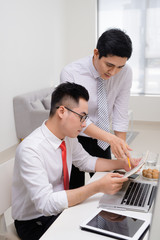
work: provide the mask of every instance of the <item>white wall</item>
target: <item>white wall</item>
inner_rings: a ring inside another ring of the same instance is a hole
[[[129,103],[130,109],[134,110],[133,111],[133,119],[137,121],[147,121],[156,122],[160,122],[160,96],[150,96],[146,95],[148,96],[131,96],[130,99],[130,105]]]
[[[65,44],[66,48],[66,63],[68,63],[77,59],[93,53],[93,51],[96,45],[97,37],[97,0],[69,0],[69,4],[66,5],[66,12],[68,13],[66,19],[66,40]]]
[[[50,86],[59,81],[59,74],[60,70],[63,65],[63,60],[64,44],[63,39],[65,11],[64,0],[6,0],[2,0],[0,3],[0,31],[1,35],[0,40],[0,64],[1,68],[0,73],[0,109],[1,113],[0,124],[0,151],[1,151],[15,144],[17,141],[14,124],[13,108],[12,103],[13,97],[22,93],[32,91]]]
[[[14,96],[46,87],[54,85],[59,83],[59,75],[63,66],[73,60],[81,57],[90,54],[95,46],[95,28],[96,0],[22,0],[0,0],[0,111],[1,115],[0,122],[0,152],[8,148],[17,143],[14,121],[12,101]]]

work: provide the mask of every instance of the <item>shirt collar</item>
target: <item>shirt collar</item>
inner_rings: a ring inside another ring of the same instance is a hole
[[[46,124],[45,124],[47,120],[45,120],[41,126],[41,129],[43,134],[47,140],[48,140],[55,150],[58,149],[62,142],[62,141],[66,140],[64,139],[62,140],[58,138],[47,128]]]
[[[92,73],[94,78],[96,79],[96,78],[100,77],[99,73],[98,72],[95,68],[93,64],[93,55],[91,55],[90,58],[90,67],[91,73]]]

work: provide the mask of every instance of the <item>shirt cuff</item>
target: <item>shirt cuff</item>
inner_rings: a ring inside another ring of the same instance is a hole
[[[44,212],[43,214],[47,216],[50,215],[56,215],[60,213],[65,209],[68,208],[68,201],[67,194],[65,190],[61,190],[63,191],[54,192],[47,205],[45,208]]]
[[[122,132],[127,132],[128,130],[128,125],[127,122],[124,126],[114,125],[113,126],[113,131]]]

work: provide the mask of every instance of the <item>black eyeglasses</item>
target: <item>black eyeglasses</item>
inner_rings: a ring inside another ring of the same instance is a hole
[[[88,114],[82,115],[74,111],[69,108],[64,106],[64,108],[68,109],[67,110],[72,112],[78,115],[80,119],[81,124],[82,123],[88,118]],[[57,106],[59,107],[56,107],[57,110],[60,106]]]

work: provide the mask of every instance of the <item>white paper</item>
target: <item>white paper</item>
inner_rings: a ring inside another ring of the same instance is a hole
[[[137,172],[144,164],[145,163],[143,159],[142,159],[138,165],[136,167],[125,173],[123,177],[128,177]]]
[[[136,167],[125,173],[123,177],[128,177],[132,175],[138,171],[145,163],[148,157],[149,151],[147,151],[144,158],[142,158],[142,159]]]

